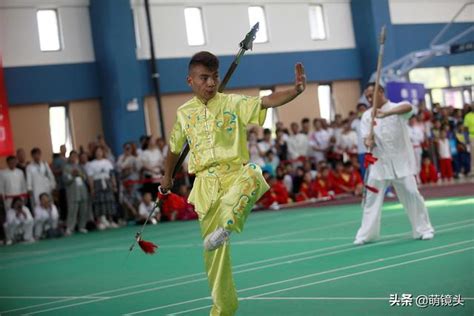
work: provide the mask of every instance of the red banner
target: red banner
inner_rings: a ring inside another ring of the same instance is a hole
[[[5,156],[12,155],[14,152],[13,136],[12,134],[10,121],[8,108],[8,104],[3,68],[2,57],[0,54],[0,156]]]

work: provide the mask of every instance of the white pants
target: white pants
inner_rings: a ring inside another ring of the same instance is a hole
[[[25,241],[29,241],[33,239],[33,229],[34,221],[31,217],[25,220],[19,221],[21,220],[10,222],[6,222],[3,224],[5,235],[7,241],[14,241],[16,236],[21,235]]]
[[[422,154],[423,150],[422,150],[421,146],[416,146],[418,147],[414,147],[415,160],[416,164],[416,172],[417,178],[419,175],[421,170],[422,160]]]
[[[38,239],[42,237],[44,231],[46,231],[50,229],[57,229],[58,227],[59,216],[57,212],[58,211],[55,211],[51,212],[51,214],[45,211],[36,211],[35,214],[35,221],[34,234],[36,239]]]
[[[383,203],[385,190],[391,184],[394,186],[399,200],[406,211],[412,226],[412,232],[413,238],[419,238],[425,234],[435,232],[431,224],[426,206],[423,198],[419,192],[417,186],[415,176],[407,176],[402,178],[390,180],[374,180],[369,177],[368,184],[373,187],[377,188],[380,192],[376,193],[367,190],[366,202],[363,211],[362,223],[357,233],[355,240],[365,242],[376,240],[380,236],[381,214],[381,210]]]

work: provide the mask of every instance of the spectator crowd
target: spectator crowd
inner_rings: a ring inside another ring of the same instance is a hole
[[[61,146],[59,154],[54,154],[51,164],[45,161],[40,148],[32,148],[29,161],[25,149],[18,149],[15,156],[6,157],[7,167],[0,172],[0,190],[1,206],[0,219],[3,223],[3,238],[7,245],[20,241],[31,242],[44,238],[68,236],[76,232],[85,234],[90,230],[102,230],[137,223],[142,225],[154,206],[154,200],[163,172],[168,149],[164,139],[142,136],[138,143],[128,142],[123,145],[123,151],[117,159],[100,135],[96,140],[67,154],[65,145]],[[251,162],[261,166],[270,189],[256,205],[260,208],[278,208],[286,204],[331,199],[336,196],[353,195],[360,196],[363,191],[364,163],[365,147],[360,135],[360,118],[367,109],[367,105],[361,103],[346,117],[336,114],[333,121],[329,122],[321,118],[304,118],[299,122],[292,122],[288,128],[278,121],[274,133],[269,129],[251,128],[248,132],[248,148]],[[471,141],[474,136],[474,109],[467,103],[462,110],[434,104],[430,111],[421,103],[416,114],[411,117],[408,123],[410,137],[417,163],[417,176],[419,183],[434,183],[471,175]],[[155,225],[161,221],[190,220],[198,218],[192,205],[186,201],[193,182],[193,176],[186,173],[186,162],[175,180],[174,197],[153,213],[150,222]]]

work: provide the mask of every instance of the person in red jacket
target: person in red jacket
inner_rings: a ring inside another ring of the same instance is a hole
[[[428,183],[437,183],[438,179],[438,173],[434,165],[429,157],[425,157],[423,160],[422,166],[420,172],[420,177],[421,181],[423,184]]]
[[[308,200],[314,197],[313,189],[312,191],[312,186],[313,180],[312,182],[311,172],[307,171],[308,172],[305,172],[303,177],[303,181],[301,184],[299,191],[296,195],[295,198],[296,202],[300,202]]]
[[[328,197],[334,194],[335,193],[331,190],[329,178],[330,178],[330,171],[328,167],[326,166],[322,166],[314,182],[313,183],[312,190],[316,198]]]
[[[356,170],[351,162],[348,162],[344,163],[344,175],[343,177],[345,181],[345,185],[349,188],[350,188],[350,192],[357,196],[358,196],[362,195],[363,189],[363,181],[361,176],[358,170]]]
[[[351,193],[354,191],[350,186],[350,176],[344,172],[344,166],[342,162],[337,162],[335,166],[335,171],[329,174],[329,179],[330,185],[336,195],[344,193]]]

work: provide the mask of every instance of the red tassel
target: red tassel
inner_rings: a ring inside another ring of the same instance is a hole
[[[379,191],[377,188],[370,186],[366,184],[365,186],[367,189],[368,190],[374,193],[378,193]]]
[[[366,153],[364,159],[364,167],[367,168],[368,168],[368,166],[375,163],[378,159],[370,153]]]
[[[159,247],[151,242],[146,241],[142,240],[139,240],[138,243],[141,249],[147,254],[154,254],[156,249]]]

